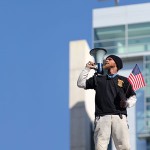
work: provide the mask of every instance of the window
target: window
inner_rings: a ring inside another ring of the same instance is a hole
[[[123,25],[121,26],[108,27],[100,28],[95,28],[94,31],[94,47],[102,47],[107,49],[108,51],[108,53],[117,53],[119,49],[120,51],[120,52],[124,53],[125,49],[125,26]]]
[[[131,52],[137,52],[146,51],[150,50],[150,24],[149,22],[147,23],[133,24],[129,24],[128,27],[128,51]]]
[[[95,28],[94,31],[94,47],[102,47],[108,50],[108,54],[113,53],[129,53],[146,51],[150,51],[150,22],[145,22],[147,23],[132,24],[116,26],[107,27],[99,28]]]

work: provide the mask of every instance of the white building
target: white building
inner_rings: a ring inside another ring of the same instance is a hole
[[[136,63],[139,66],[147,84],[146,88],[142,88],[136,92],[138,100],[136,106],[128,110],[128,119],[130,128],[131,148],[133,150],[150,150],[150,16],[150,3],[143,3],[145,4],[140,4],[97,9],[93,9],[93,47],[102,47],[107,49],[108,54],[115,54],[119,56],[123,59],[124,65],[124,69],[118,73],[128,77]],[[94,150],[92,143],[88,141],[92,139],[91,126],[91,121],[93,124],[94,110],[94,93],[88,92],[77,88],[76,83],[79,74],[85,65],[89,58],[89,48],[85,41],[75,41],[70,43],[70,96],[71,123],[71,150]],[[80,107],[80,111],[84,111],[84,115],[78,112]],[[114,150],[115,149],[113,145],[108,149]],[[82,102],[82,106],[76,105]],[[80,141],[75,141],[75,139]]]

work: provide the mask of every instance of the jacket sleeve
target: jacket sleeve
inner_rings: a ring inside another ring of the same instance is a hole
[[[136,103],[137,100],[136,95],[132,95],[134,96],[130,96],[127,100],[127,106],[128,108],[133,107]]]
[[[90,71],[90,69],[86,67],[85,67],[80,74],[78,80],[77,81],[77,85],[79,88],[90,89],[94,89],[95,85],[95,76],[92,77],[88,79],[88,75]]]
[[[88,75],[90,71],[90,69],[86,67],[85,67],[80,74],[77,81],[77,85],[79,88],[83,88],[86,89],[86,81],[88,77]]]
[[[126,92],[127,100],[127,106],[128,108],[132,107],[136,104],[137,98],[136,99],[136,94],[133,89],[132,86],[128,80],[127,78],[126,85],[127,83],[126,87],[126,91],[124,92]]]

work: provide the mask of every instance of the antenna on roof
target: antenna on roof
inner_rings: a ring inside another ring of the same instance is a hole
[[[119,0],[115,0],[115,5],[118,6],[119,6]]]
[[[114,0],[115,4],[115,6],[119,6],[119,0]],[[101,1],[107,1],[105,0],[98,0]]]

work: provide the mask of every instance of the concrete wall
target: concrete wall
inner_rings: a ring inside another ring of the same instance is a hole
[[[150,3],[142,3],[144,4],[127,5],[126,6],[112,7],[107,8],[95,9],[93,11],[93,26],[94,28],[99,27],[113,26],[117,25],[137,23],[142,22],[146,22],[150,21],[150,18],[148,14],[149,14],[150,10]]]
[[[69,140],[71,141],[70,146],[70,150],[89,150],[93,149],[92,147],[93,141],[92,126],[92,119],[89,117],[93,116],[94,118],[94,112],[93,113],[90,111],[94,111],[94,95],[92,97],[91,92],[89,95],[89,91],[86,91],[77,87],[77,80],[80,73],[85,66],[85,65],[89,60],[93,60],[93,59],[89,54],[90,49],[86,41],[85,40],[82,40],[78,41],[74,41],[70,42],[70,56],[69,75],[69,98],[70,118],[70,135],[71,139]],[[90,107],[88,102],[86,101],[93,101],[93,103]]]

